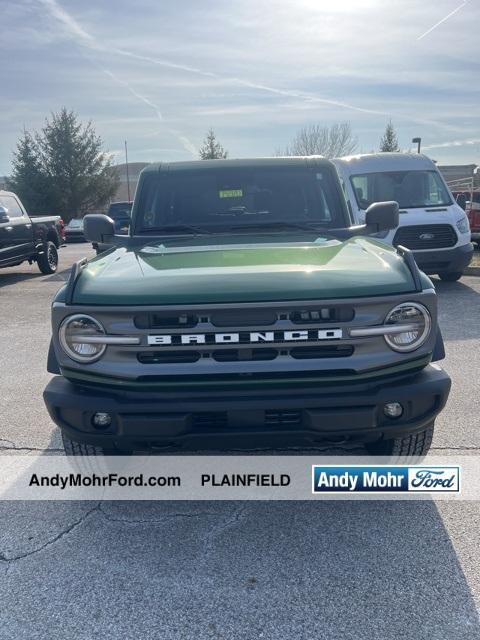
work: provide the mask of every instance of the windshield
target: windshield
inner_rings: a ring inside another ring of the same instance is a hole
[[[414,170],[410,171],[386,172],[371,173],[353,176],[351,180],[357,202],[360,209],[367,209],[369,205],[375,202],[390,201],[396,201],[401,209],[425,207],[446,206],[452,204],[451,199],[440,177],[436,171],[425,171]]]
[[[344,211],[337,186],[330,170],[302,167],[235,168],[201,169],[147,175],[142,186],[136,217],[136,233],[159,231],[166,227],[172,232],[190,232],[201,231],[210,232],[240,228],[267,227],[273,230],[277,224],[285,230],[285,224],[314,225],[324,228],[345,227]]]
[[[81,219],[73,219],[69,222],[68,227],[73,228],[79,228],[83,227],[83,220]]]

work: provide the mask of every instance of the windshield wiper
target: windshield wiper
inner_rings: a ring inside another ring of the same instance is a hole
[[[290,222],[277,221],[275,222],[266,222],[248,223],[229,226],[228,229],[233,231],[239,229],[253,229],[257,228],[266,229],[271,229],[280,228],[300,230],[323,234],[331,235],[331,231],[324,228],[317,227],[313,224],[290,223]]]
[[[194,226],[190,225],[185,225],[181,224],[179,225],[167,225],[160,227],[143,228],[138,231],[141,233],[150,233],[152,232],[161,234],[165,233],[169,233],[184,232],[195,234],[200,234],[204,235],[212,233],[204,228]]]

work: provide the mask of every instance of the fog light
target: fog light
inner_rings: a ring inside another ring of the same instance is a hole
[[[98,412],[93,415],[92,422],[95,427],[100,428],[106,428],[111,425],[112,419],[111,414],[104,412]]]
[[[387,417],[392,418],[399,418],[403,413],[403,408],[401,404],[397,402],[392,402],[384,404],[384,413]]]

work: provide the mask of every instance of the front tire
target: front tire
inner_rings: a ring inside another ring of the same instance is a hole
[[[392,461],[400,461],[412,458],[422,458],[427,455],[431,445],[434,431],[434,424],[432,423],[422,431],[402,437],[388,440],[382,440],[365,444],[367,451],[370,455],[384,456],[392,459]]]
[[[40,254],[37,259],[37,263],[40,271],[44,274],[53,274],[57,271],[58,263],[58,253],[57,248],[54,242],[48,241],[45,246],[43,253]]]
[[[463,273],[464,272],[444,272],[438,274],[441,280],[444,281],[449,282],[453,282],[457,281],[462,277]]]
[[[119,450],[114,448],[105,448],[92,445],[71,440],[62,430],[62,441],[66,456],[108,456],[127,455],[132,452]]]

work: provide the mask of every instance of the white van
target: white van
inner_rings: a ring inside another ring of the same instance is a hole
[[[458,280],[471,260],[473,252],[468,219],[464,211],[457,204],[443,178],[434,163],[427,157],[421,154],[391,153],[380,153],[345,157],[334,160],[345,190],[354,220],[360,224],[364,222],[366,209],[374,202],[395,200],[400,206],[400,222],[398,228],[383,235],[382,240],[395,246],[400,245],[411,249],[420,268],[428,274],[438,274],[442,280],[453,281]]]

